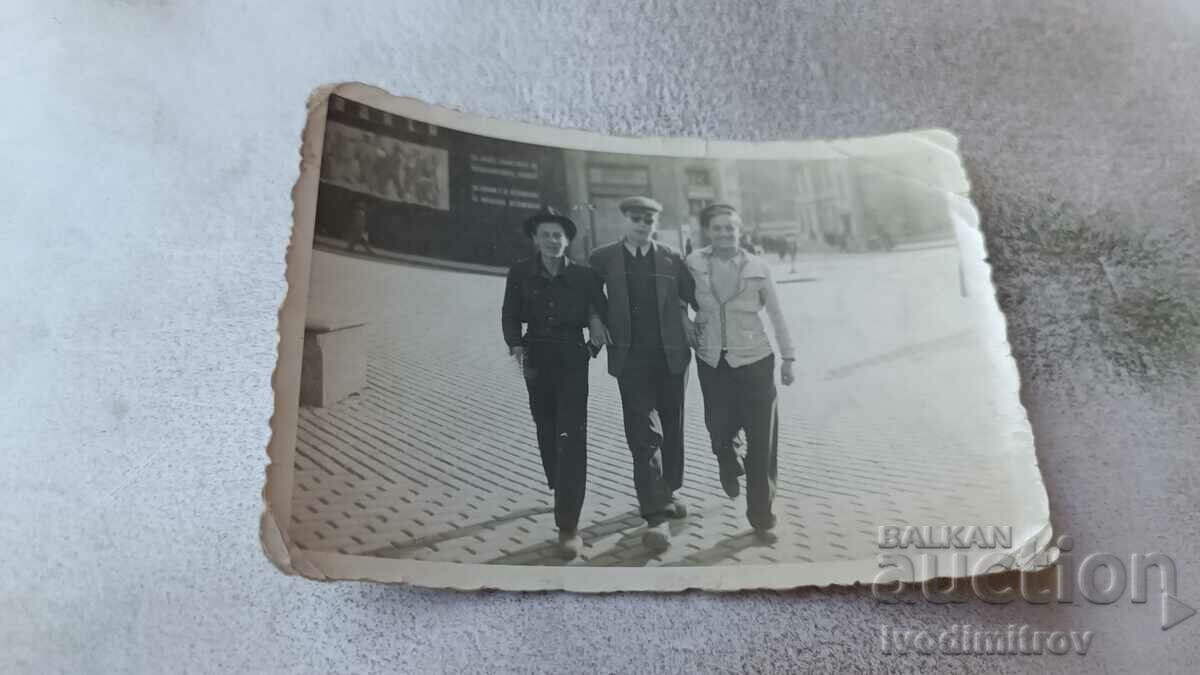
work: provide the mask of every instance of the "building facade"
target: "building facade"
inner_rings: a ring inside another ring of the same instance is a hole
[[[802,161],[737,161],[746,207],[743,217],[748,231],[759,241],[794,241],[801,251],[834,248],[854,251],[862,239],[863,225],[861,205],[856,178],[848,160],[844,159]]]
[[[658,240],[683,250],[689,239],[695,240],[697,217],[702,209],[718,200],[740,206],[740,191],[737,172],[729,170],[732,163],[706,159],[689,159],[567,150],[565,156],[569,211],[586,235],[580,237],[576,245],[581,252],[620,239],[625,229],[625,220],[617,205],[626,197],[639,195],[651,197],[664,205],[659,219]]]
[[[547,204],[563,211],[568,203],[562,149],[495,139],[431,125],[381,111],[334,95],[330,98],[317,209],[317,235],[340,238],[349,225],[354,207],[361,204],[368,210],[368,235],[373,247],[439,260],[502,267],[532,254],[532,245],[520,226],[526,218]]]
[[[317,208],[317,235],[336,240],[352,232],[356,208],[366,209],[368,237],[373,247],[433,259],[502,269],[534,252],[521,222],[545,206],[571,217],[580,228],[569,254],[581,261],[595,247],[620,239],[626,226],[618,204],[628,196],[645,195],[662,203],[657,239],[682,250],[707,244],[698,227],[698,213],[713,202],[729,203],[741,212],[746,235],[770,251],[794,246],[802,251],[863,251],[953,235],[945,196],[903,177],[907,158],[873,158],[871,162],[842,158],[799,161],[693,159],[568,150],[480,136],[396,116],[337,96],[330,97]]]

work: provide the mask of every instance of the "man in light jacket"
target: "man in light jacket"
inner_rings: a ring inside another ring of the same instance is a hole
[[[763,310],[768,314],[781,354],[781,383],[792,385],[795,353],[767,262],[739,246],[741,220],[735,208],[726,204],[714,204],[702,210],[698,222],[712,244],[693,252],[687,259],[688,268],[695,281],[697,309],[691,341],[697,353],[698,371],[704,402],[705,420],[720,469],[721,484],[731,499],[739,495],[738,476],[743,472],[733,446],[739,429],[746,431],[745,467],[748,521],[761,538],[774,543],[776,519],[772,511],[777,475],[778,415],[774,380],[776,359],[762,319]]]

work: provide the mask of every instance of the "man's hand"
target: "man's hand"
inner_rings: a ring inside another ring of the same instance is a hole
[[[698,349],[700,345],[699,334],[699,328],[697,324],[685,317],[684,322],[684,334],[689,345],[694,349]]]
[[[513,346],[509,348],[509,354],[514,359],[519,371],[524,372],[524,362],[525,354],[523,346]]]
[[[589,320],[589,341],[594,347],[599,348],[612,343],[610,333],[598,315],[593,314]]]
[[[793,360],[785,360],[782,362],[781,373],[781,381],[784,386],[790,386],[794,381],[793,364]]]
[[[683,332],[686,340],[689,346],[694,349],[698,349],[699,345],[699,329],[698,324],[691,319],[688,312],[688,305],[681,302],[681,315]]]

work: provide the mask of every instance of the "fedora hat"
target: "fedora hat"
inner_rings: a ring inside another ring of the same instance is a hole
[[[574,240],[577,233],[577,228],[574,222],[569,218],[556,212],[553,208],[547,206],[525,220],[523,224],[523,230],[528,237],[533,238],[535,234],[537,226],[542,223],[557,223],[563,228],[569,240]]]

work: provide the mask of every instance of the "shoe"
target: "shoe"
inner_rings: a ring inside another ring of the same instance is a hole
[[[666,508],[666,514],[669,519],[680,519],[685,518],[688,514],[688,510],[686,505],[682,500],[673,497],[672,499]]]
[[[740,493],[738,478],[744,474],[744,470],[738,460],[736,455],[718,457],[721,484],[727,496],[732,499],[738,497]]]
[[[573,560],[578,556],[583,545],[582,539],[577,532],[568,532],[560,531],[558,537],[558,550],[561,558],[565,560]]]
[[[778,542],[779,538],[777,534],[771,529],[763,529],[755,528],[755,534],[757,539],[761,542],[767,545],[772,545]]]
[[[774,531],[778,520],[774,514],[770,514],[760,522],[750,521],[752,526],[758,539],[763,542],[769,544],[773,544],[777,542],[779,537]]]
[[[662,552],[666,550],[670,547],[671,536],[668,524],[665,522],[650,526],[643,532],[642,539],[642,543],[645,548],[655,552]]]

